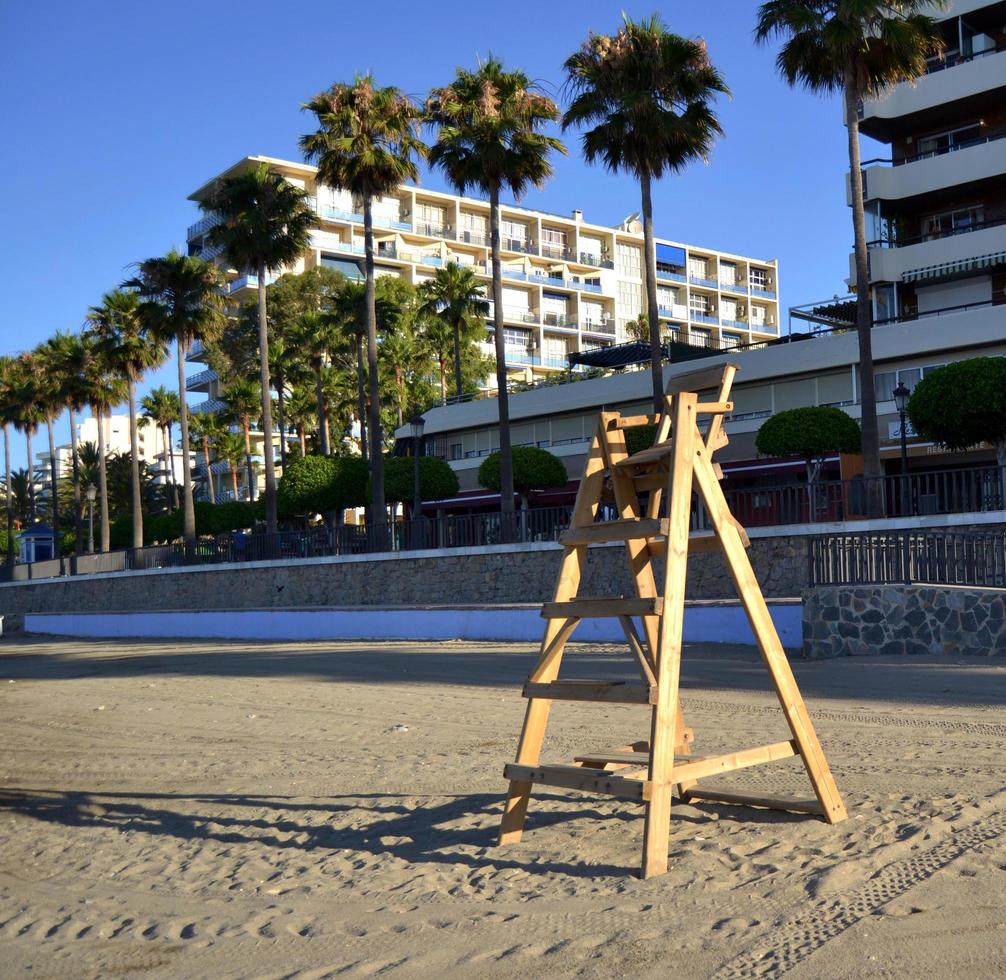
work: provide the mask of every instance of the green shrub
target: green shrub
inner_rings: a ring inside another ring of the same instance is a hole
[[[857,453],[861,451],[861,431],[855,420],[838,408],[821,406],[796,408],[780,412],[772,416],[763,423],[756,436],[756,447],[759,453],[769,456],[799,456],[809,461],[835,452],[844,453]]]
[[[656,425],[649,425],[635,426],[624,430],[626,446],[627,451],[630,455],[648,448],[653,445],[657,429]]]
[[[336,469],[335,476],[327,502],[327,509],[339,512],[346,509],[365,506],[368,502],[369,467],[367,461],[358,456],[335,457]]]
[[[420,457],[420,484],[422,499],[427,500],[443,500],[457,493],[459,486],[457,475],[446,461],[436,457]],[[385,457],[385,496],[388,503],[410,502],[414,501],[414,457]]]
[[[280,518],[285,519],[322,512],[328,509],[328,504],[336,478],[337,464],[333,457],[310,455],[289,459],[278,486],[277,504]]]
[[[513,447],[512,454],[514,488],[521,496],[526,505],[528,491],[565,486],[568,481],[565,466],[559,458],[547,451],[536,447]],[[497,491],[501,490],[500,477],[500,453],[494,450],[480,465],[478,475],[480,486]]]

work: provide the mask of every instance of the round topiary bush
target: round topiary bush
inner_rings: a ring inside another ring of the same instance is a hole
[[[327,456],[310,455],[288,459],[287,465],[279,482],[277,494],[278,513],[281,520],[324,512],[330,508],[331,489],[337,474],[337,460]]]
[[[457,493],[459,486],[457,475],[445,460],[429,456],[420,458],[420,484],[422,499],[427,500],[443,500]],[[386,457],[385,466],[385,491],[386,499],[389,503],[410,502],[414,501],[414,457]]]
[[[334,511],[339,515],[346,509],[366,506],[368,501],[369,467],[367,461],[358,456],[335,457],[335,474],[328,493],[326,510]]]
[[[857,453],[861,451],[861,430],[855,421],[839,408],[822,406],[796,408],[777,413],[763,423],[756,436],[756,446],[760,454],[771,456],[800,456],[809,462],[835,452],[846,453]]]
[[[548,451],[534,447],[513,447],[512,454],[514,489],[521,496],[523,505],[527,507],[527,495],[530,491],[565,486],[568,480],[565,467],[560,459]],[[500,473],[500,453],[494,450],[480,465],[478,475],[480,486],[497,491],[501,490]]]

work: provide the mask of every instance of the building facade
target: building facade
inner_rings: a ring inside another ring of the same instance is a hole
[[[1006,317],[1006,146],[1006,1],[957,0],[938,16],[946,47],[944,57],[931,59],[928,73],[914,84],[896,85],[882,100],[868,101],[860,108],[860,131],[888,148],[883,157],[863,162],[869,251],[869,270],[875,322],[879,325],[932,317],[943,318],[948,335],[966,320],[1002,324]],[[850,285],[857,285],[853,258]]]
[[[567,217],[505,204],[501,209],[505,362],[511,378],[533,381],[568,369],[567,355],[627,340],[626,324],[645,310],[642,277],[642,225],[633,215],[617,227],[589,224],[577,210]],[[779,336],[778,263],[657,239],[658,300],[663,328],[672,338],[717,349]],[[451,261],[474,269],[490,293],[489,204],[484,201],[404,185],[395,193],[374,202],[376,275],[396,275],[417,286],[434,275],[437,268]],[[319,218],[310,249],[290,272],[325,266],[355,278],[363,276],[363,205],[350,194],[319,184],[315,167],[266,157],[247,157],[192,193],[190,200],[205,201],[217,180],[264,162],[308,193]],[[206,393],[207,401],[194,410],[219,409],[219,383],[209,367],[189,377],[189,391]],[[211,260],[220,255],[205,240],[213,218],[205,217],[188,228],[188,251]],[[238,301],[252,297],[258,279],[242,270],[229,270],[228,294]],[[484,352],[494,354],[491,325]],[[197,346],[188,358],[199,362],[202,353]],[[486,389],[495,387],[495,378],[486,378]]]

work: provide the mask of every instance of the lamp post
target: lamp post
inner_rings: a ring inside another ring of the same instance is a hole
[[[88,502],[89,525],[88,538],[88,554],[94,554],[94,528],[93,515],[94,505],[97,495],[97,489],[93,484],[89,484],[85,491]]]
[[[415,522],[422,517],[422,502],[420,460],[425,420],[421,413],[417,413],[409,420],[413,439],[414,475],[413,509],[412,516],[414,530],[419,528]]]
[[[892,393],[899,414],[900,424],[901,477],[902,491],[902,515],[908,515],[910,508],[910,496],[908,490],[908,476],[906,422],[906,410],[911,391],[901,381]]]

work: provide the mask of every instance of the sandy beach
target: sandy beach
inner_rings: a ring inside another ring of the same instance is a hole
[[[851,816],[833,828],[814,818],[708,804],[675,806],[669,874],[646,881],[636,878],[642,831],[641,810],[632,804],[551,790],[535,794],[523,843],[503,850],[494,846],[503,793],[502,766],[512,759],[524,706],[519,690],[535,648],[487,644],[256,644],[76,641],[5,637],[0,648],[0,971],[4,977],[295,977],[370,976],[730,977],[1003,976],[1006,966],[1006,663],[986,661],[850,659],[794,665]],[[700,752],[749,747],[789,736],[757,658],[743,650],[687,649],[683,674],[684,706]],[[640,708],[557,704],[544,757],[555,761],[646,736],[648,714]],[[810,795],[800,764],[790,760],[736,774],[732,783],[771,793]],[[628,657],[602,647],[570,646],[571,676],[597,677],[632,671]]]

